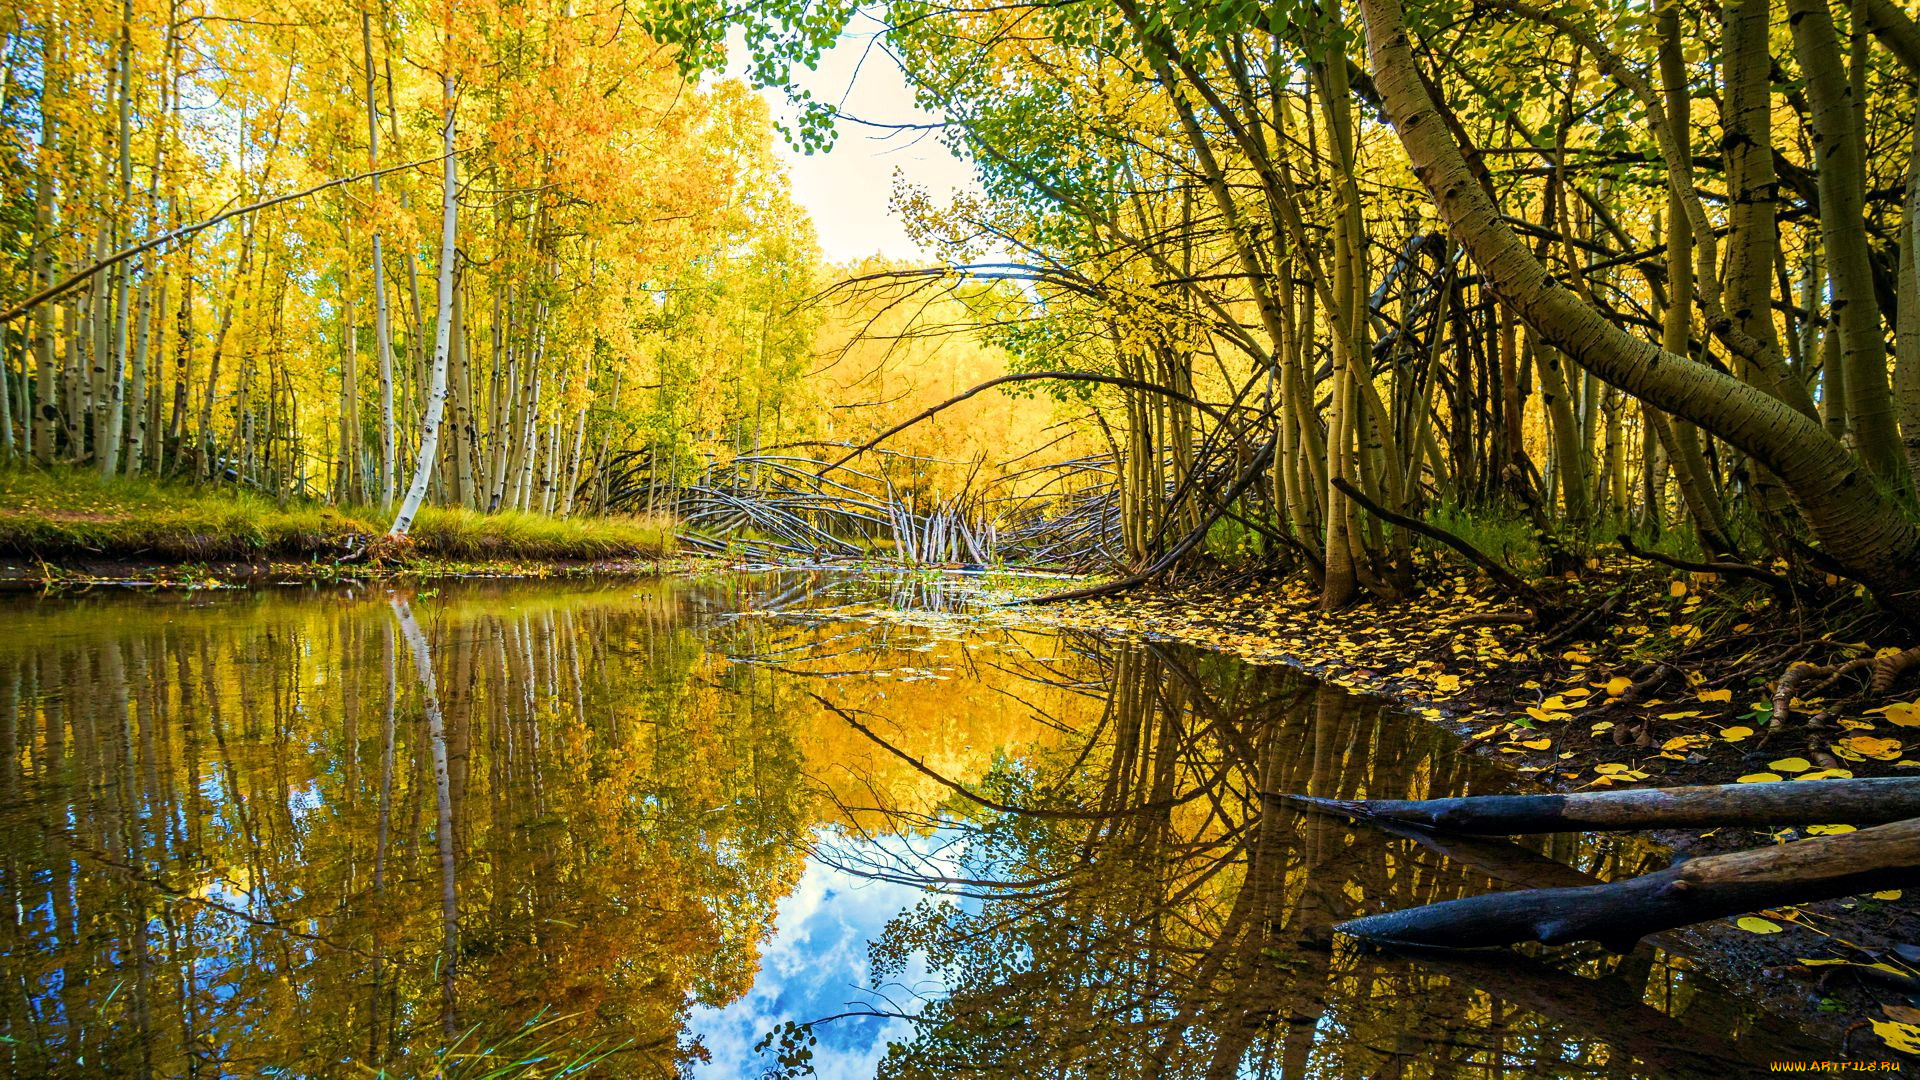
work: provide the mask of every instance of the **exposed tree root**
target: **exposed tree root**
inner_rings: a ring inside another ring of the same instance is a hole
[[[1792,714],[1792,700],[1816,695],[1856,672],[1870,672],[1865,691],[1844,698],[1811,717],[1810,726],[1828,725],[1845,708],[1866,698],[1887,694],[1905,670],[1920,663],[1920,645],[1906,649],[1824,665],[1799,660],[1790,664],[1778,680],[1772,699],[1772,712],[1768,729],[1769,735],[1784,731]]]

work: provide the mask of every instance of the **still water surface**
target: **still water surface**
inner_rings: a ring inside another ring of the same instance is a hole
[[[1272,805],[1260,792],[1406,798],[1501,790],[1509,781],[1432,725],[1288,672],[1177,648],[968,620],[948,585],[785,573],[687,579],[0,598],[0,935],[0,1071],[18,1076],[501,1076],[505,1075],[931,1077],[1592,1077],[1745,1075],[1784,1046],[1782,1027],[1667,953],[1407,957],[1357,952],[1330,929],[1352,915],[1551,879],[1559,870],[1492,844],[1448,853]],[[1551,854],[1603,875],[1641,870],[1646,851],[1558,839]]]

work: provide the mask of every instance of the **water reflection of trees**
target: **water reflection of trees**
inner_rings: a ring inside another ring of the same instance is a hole
[[[683,1056],[678,1033],[690,1000],[726,1001],[751,982],[756,944],[799,865],[792,841],[807,807],[786,709],[740,707],[774,692],[716,693],[710,683],[768,681],[752,672],[717,672],[683,594],[625,588],[522,603],[505,593],[463,591],[415,603],[442,709],[428,712],[403,628],[383,599],[163,601],[151,607],[50,604],[16,618],[0,654],[0,836],[6,979],[0,1001],[12,1074],[249,1075],[271,1066],[306,1076],[347,1072],[351,1063],[418,1074],[426,1053],[475,1030],[463,1047],[497,1044],[530,1018],[571,1017],[535,1040],[615,1050],[620,1075],[671,1074]]]
[[[1431,848],[1280,811],[1261,791],[1412,797],[1487,789],[1494,775],[1427,726],[1275,670],[1178,650],[956,625],[934,611],[881,624],[857,616],[871,586],[820,593],[813,575],[775,575],[667,585],[449,589],[408,603],[419,639],[388,598],[335,593],[51,602],[12,610],[0,650],[1,1059],[10,1073],[168,1075],[422,1073],[436,1047],[497,1045],[532,1019],[566,1018],[531,1039],[555,1041],[557,1061],[611,1048],[610,1075],[670,1075],[696,1051],[680,1035],[690,1002],[726,1003],[753,981],[759,947],[822,821],[868,842],[824,845],[853,871],[927,886],[930,900],[896,918],[873,950],[880,979],[933,978],[878,1004],[913,1019],[913,1038],[886,1061],[890,1075],[1580,1076],[1715,1072],[1748,1021],[1738,1004],[1652,951],[1577,969],[1353,956],[1337,949],[1330,928],[1351,914],[1448,898],[1568,867],[1494,844]],[[1641,870],[1637,848],[1582,849],[1563,837],[1551,854],[1586,871]],[[1703,1036],[1643,1004],[1654,999],[1670,1012],[1720,1016]]]
[[[1333,925],[1360,912],[1432,902],[1494,888],[1488,868],[1507,876],[1579,871],[1494,844],[1459,859],[1262,800],[1261,792],[1298,792],[1334,797],[1415,797],[1484,789],[1497,780],[1430,727],[1278,669],[1259,669],[1170,648],[1110,645],[1089,640],[1076,643],[1092,671],[1030,670],[1036,683],[1088,682],[1112,692],[1067,739],[994,770],[976,790],[947,802],[936,860],[908,851],[874,866],[870,847],[851,871],[922,881],[937,895],[896,919],[872,952],[885,1010],[912,1018],[914,1038],[891,1051],[886,1076],[1539,1076],[1724,1075],[1744,1051],[1728,1042],[1751,1017],[1676,961],[1645,949],[1620,961],[1591,957],[1557,967],[1513,957],[1489,964],[1470,957],[1422,960],[1360,955],[1334,940]],[[1586,849],[1565,838],[1554,853],[1590,872],[1636,871],[1646,854],[1628,846]],[[893,980],[923,961],[939,988],[908,1007]],[[1710,1021],[1701,1033],[1644,1003],[1656,997]]]

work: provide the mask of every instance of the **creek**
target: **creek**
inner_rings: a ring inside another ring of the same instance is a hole
[[[1590,950],[1413,956],[1360,951],[1330,928],[1352,916],[1512,886],[1546,864],[1518,848],[1439,852],[1418,842],[1283,808],[1261,792],[1408,799],[1509,790],[1513,777],[1426,720],[1291,672],[1185,648],[971,618],[980,591],[950,580],[774,572],[685,578],[301,587],[0,597],[0,977],[0,1061],[11,1076],[577,1075],[731,1077],[1000,1076],[1546,1077],[1746,1075],[1767,1058],[1831,1057],[1686,958],[1647,945],[1621,958]],[[1656,869],[1665,856],[1635,839],[1562,836],[1534,850],[1604,878]]]

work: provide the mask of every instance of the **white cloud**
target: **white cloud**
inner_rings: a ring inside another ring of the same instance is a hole
[[[922,893],[912,886],[867,880],[811,859],[794,891],[779,904],[774,935],[762,948],[760,972],[750,992],[721,1009],[696,1006],[688,1021],[687,1035],[698,1036],[712,1057],[709,1064],[696,1067],[694,1076],[718,1079],[757,1077],[767,1064],[752,1048],[768,1031],[789,1020],[804,1022],[873,1005],[876,999],[868,992],[867,944],[879,938],[888,920],[917,901]],[[814,1069],[823,1080],[872,1077],[890,1041],[908,1039],[912,1027],[903,1020],[878,1017],[849,1017],[815,1028]]]
[[[910,182],[928,188],[937,202],[945,202],[954,192],[977,189],[972,166],[951,154],[933,131],[889,131],[841,121],[835,148],[824,154],[804,155],[776,140],[777,151],[791,172],[793,198],[811,214],[825,258],[834,262],[849,262],[876,254],[912,262],[931,262],[934,256],[910,239],[902,222],[888,210],[896,172]],[[858,14],[837,45],[825,54],[815,72],[798,71],[798,82],[819,101],[838,104],[841,113],[877,124],[927,124],[941,119],[917,108],[903,71],[877,42],[881,24],[867,14]],[[729,40],[730,76],[746,71],[744,38],[737,31]],[[778,119],[793,116],[784,91],[771,88],[760,91]]]

